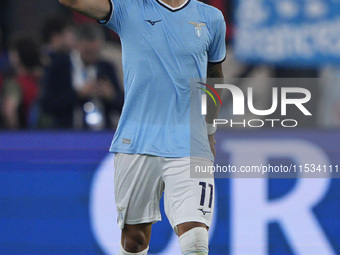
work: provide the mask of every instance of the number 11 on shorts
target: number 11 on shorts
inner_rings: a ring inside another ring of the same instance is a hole
[[[199,185],[202,186],[201,196],[200,205],[203,206],[204,206],[206,194],[206,190],[207,184],[206,182],[199,182]],[[208,185],[210,189],[209,203],[208,206],[210,208],[212,207],[213,195],[213,186],[212,184],[208,184]]]

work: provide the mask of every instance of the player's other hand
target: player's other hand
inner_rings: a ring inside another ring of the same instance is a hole
[[[216,152],[215,145],[216,145],[215,134],[211,134],[213,135],[208,135],[208,138],[211,150],[215,159],[216,156]]]

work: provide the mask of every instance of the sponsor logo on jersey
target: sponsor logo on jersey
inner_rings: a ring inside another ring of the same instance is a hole
[[[158,20],[154,21],[150,20],[146,20],[144,21],[148,22],[153,26],[157,23],[162,21],[163,20]]]

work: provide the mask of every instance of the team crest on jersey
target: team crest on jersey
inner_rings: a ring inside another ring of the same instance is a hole
[[[205,24],[207,23],[198,23],[190,21],[189,22],[189,23],[195,26],[195,34],[199,37],[203,36],[202,35],[202,27],[207,25]]]

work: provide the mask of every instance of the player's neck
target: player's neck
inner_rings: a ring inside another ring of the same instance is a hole
[[[188,1],[186,0],[163,0],[161,1],[173,8],[177,8],[181,6],[186,2]]]

